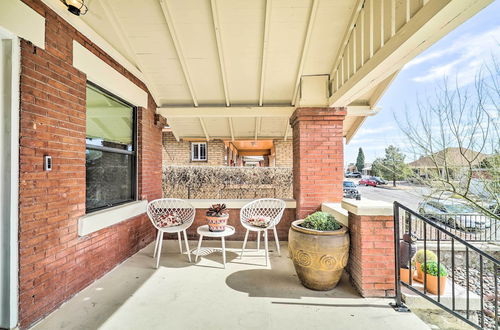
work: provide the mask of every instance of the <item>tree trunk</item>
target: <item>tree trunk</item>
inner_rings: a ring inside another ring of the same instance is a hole
[[[396,187],[396,178],[394,175],[393,180],[393,187]]]

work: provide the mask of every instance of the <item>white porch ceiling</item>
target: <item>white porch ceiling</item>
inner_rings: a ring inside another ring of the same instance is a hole
[[[291,133],[287,116],[257,116],[258,112],[251,111],[245,116],[235,116],[226,109],[243,110],[262,108],[260,114],[275,108],[294,107],[300,96],[300,83],[304,76],[327,76],[329,88],[326,105],[363,107],[364,112],[350,111],[344,123],[344,134],[349,142],[371,111],[403,65],[444,35],[488,4],[490,0],[90,0],[88,14],[80,18],[139,70],[159,107],[159,112],[165,116],[177,137],[265,138],[287,138]],[[207,110],[219,109],[224,116],[205,116]],[[175,116],[168,109],[176,109]]]
[[[264,105],[293,103],[300,76],[327,74],[331,72],[335,56],[338,52],[351,15],[358,1],[313,0],[127,0],[92,0],[89,5],[89,13],[82,18],[144,73],[152,88],[159,106],[250,105]]]

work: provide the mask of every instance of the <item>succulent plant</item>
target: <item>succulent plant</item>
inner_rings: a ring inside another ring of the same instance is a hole
[[[322,231],[332,231],[340,229],[342,227],[335,218],[334,216],[328,213],[318,211],[306,217],[300,226],[305,228],[317,230]]]
[[[421,265],[421,270],[429,275],[434,276],[446,277],[447,275],[447,271],[446,267],[441,264],[439,266],[439,276],[438,273],[438,263],[433,261]]]
[[[425,250],[421,249],[419,250],[418,250],[415,256],[415,261],[421,264],[422,264],[425,262],[435,262],[437,261],[437,257],[435,253],[429,250]],[[426,256],[424,261],[424,250]]]
[[[207,210],[206,215],[209,216],[220,216],[224,215],[228,213],[228,211],[225,204],[214,204]]]

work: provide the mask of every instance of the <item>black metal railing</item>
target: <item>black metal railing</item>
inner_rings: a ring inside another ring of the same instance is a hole
[[[444,229],[462,239],[469,242],[487,242],[500,241],[500,222],[493,218],[478,214],[447,213],[445,214],[422,214],[425,218],[433,222],[438,226]],[[416,234],[423,238],[424,222],[415,222],[413,229]],[[433,231],[427,232],[427,240],[432,241],[436,241],[437,237]],[[449,240],[446,234],[441,234],[440,240]]]
[[[437,221],[429,219],[394,201],[394,230],[396,294],[396,303],[392,306],[401,311],[407,309],[402,301],[403,289],[410,293],[420,296],[433,303],[469,325],[478,329],[498,329],[499,323],[498,276],[499,260],[450,230]],[[423,266],[421,275],[417,271],[415,258],[411,258],[414,251],[421,249],[429,252],[421,254]],[[437,277],[427,273],[427,266],[434,266],[434,270],[440,271],[444,267],[447,275]],[[431,289],[431,283],[437,281],[437,289]],[[446,281],[440,282],[441,277],[446,277]],[[407,241],[411,238],[410,242],[402,242],[402,237]]]

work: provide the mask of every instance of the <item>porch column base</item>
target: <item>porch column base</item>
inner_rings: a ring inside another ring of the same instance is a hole
[[[297,219],[301,219],[311,213],[320,209],[323,202],[340,202],[343,195],[342,183],[343,179],[343,121],[347,112],[345,108],[297,108],[289,120],[293,130],[293,193],[297,204],[296,213]]]
[[[363,297],[393,297],[395,294],[394,254],[393,207],[390,203],[365,199],[359,201],[343,199],[342,203],[342,207],[348,211],[348,219],[351,241],[350,254],[348,266],[348,270],[350,274],[351,281],[355,287]]]

